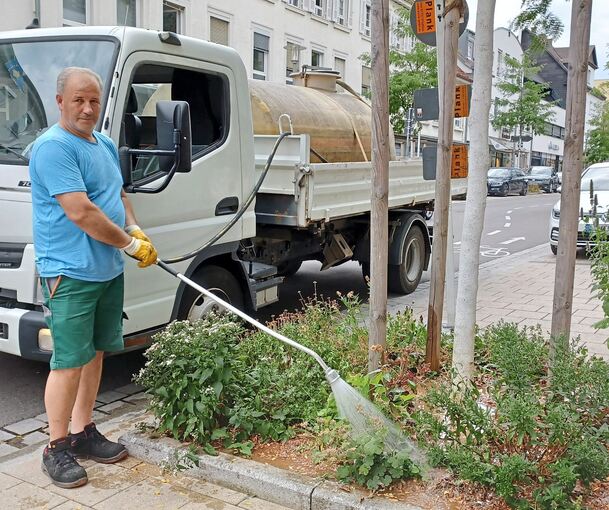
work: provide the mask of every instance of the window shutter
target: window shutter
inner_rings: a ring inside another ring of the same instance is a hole
[[[269,37],[265,35],[257,33],[254,33],[254,48],[260,50],[267,52],[269,52]]]
[[[360,0],[360,31],[361,33],[365,33],[365,24],[366,4],[365,0]]]
[[[347,27],[352,28],[353,21],[352,17],[353,7],[352,9],[352,4],[353,0],[345,0],[345,14],[347,21]]]
[[[313,12],[314,10],[313,0],[302,0],[301,4],[301,8],[304,10],[309,12]]]
[[[335,22],[338,22],[338,12],[339,0],[332,0],[332,11],[331,17],[330,19]]]
[[[209,41],[228,46],[229,42],[229,24],[227,21],[211,16],[210,19],[210,36]]]

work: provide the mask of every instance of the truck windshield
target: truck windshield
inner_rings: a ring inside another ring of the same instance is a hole
[[[43,40],[31,42],[0,43],[0,164],[27,164],[33,143],[47,128],[57,122],[59,113],[55,98],[56,94],[56,78],[63,68],[73,66],[90,68],[99,74],[107,86],[114,62],[115,42],[108,40],[78,40]],[[105,98],[107,94],[103,92],[101,97]]]

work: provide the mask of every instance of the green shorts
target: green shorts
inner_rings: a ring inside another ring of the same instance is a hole
[[[105,282],[89,282],[62,276],[54,278],[41,278],[42,289],[45,300],[45,318],[53,338],[53,352],[50,364],[50,370],[82,367],[95,357],[97,351],[119,351],[123,349],[122,323],[124,288],[124,280],[122,274],[112,280]]]

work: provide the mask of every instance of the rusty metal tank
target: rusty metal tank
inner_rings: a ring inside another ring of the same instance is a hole
[[[294,85],[287,85],[251,79],[249,83],[254,133],[261,135],[279,135],[278,120],[282,114],[288,114],[291,118],[294,134],[310,134],[311,162],[354,162],[371,161],[371,108],[368,103],[354,93],[344,92],[337,92],[337,80],[341,77],[335,72],[329,72],[306,70],[301,73],[293,73]],[[390,128],[390,143],[391,159],[395,159],[395,147],[393,133]]]

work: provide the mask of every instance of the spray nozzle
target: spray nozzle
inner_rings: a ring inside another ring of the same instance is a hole
[[[329,384],[331,385],[339,379],[340,379],[340,375],[337,371],[333,369],[330,369],[325,372],[325,376]]]

